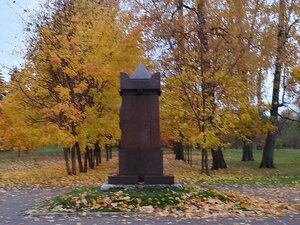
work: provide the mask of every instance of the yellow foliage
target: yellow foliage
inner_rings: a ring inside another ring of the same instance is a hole
[[[63,71],[66,75],[72,78],[76,76],[77,74],[75,71],[70,68],[66,67],[68,68],[64,68]]]
[[[296,67],[298,68],[294,68],[291,74],[292,74],[292,76],[295,80],[300,81],[300,67]]]
[[[37,39],[31,43],[33,47],[29,51],[25,67],[15,75],[9,91],[13,93],[8,96],[3,111],[3,118],[0,127],[8,127],[0,131],[4,147],[21,147],[32,148],[43,143],[54,144],[64,147],[72,147],[77,140],[84,151],[86,145],[92,145],[99,141],[102,148],[107,143],[113,143],[120,138],[118,108],[120,101],[119,92],[119,73],[124,68],[132,71],[142,59],[142,52],[139,46],[142,42],[141,31],[134,26],[129,26],[129,15],[120,11],[117,4],[112,4],[104,2],[100,3],[88,0],[81,0],[72,2],[67,2],[64,11],[52,9],[51,20],[42,22],[37,31]],[[35,138],[28,138],[31,134]],[[15,116],[17,118],[12,125]]]
[[[69,94],[70,90],[67,88],[60,85],[59,85],[55,87],[55,90],[63,101],[68,101],[70,99],[70,95]]]
[[[33,125],[32,121],[28,120],[28,116],[37,118],[40,114],[36,111],[31,109],[21,101],[19,94],[15,93],[8,93],[4,100],[3,100],[1,104],[0,119],[0,137],[1,149],[5,149],[28,150],[35,150],[38,146],[43,144],[43,139],[41,138],[43,134],[41,130],[41,126],[38,124]]]
[[[82,93],[88,89],[88,84],[85,82],[80,82],[82,83],[78,83],[80,84],[78,85],[74,88],[74,92],[77,93]]]

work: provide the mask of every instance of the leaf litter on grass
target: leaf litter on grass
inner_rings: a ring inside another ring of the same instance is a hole
[[[275,200],[269,200],[258,197],[252,197],[240,195],[232,191],[225,192],[208,189],[203,189],[195,186],[187,189],[179,190],[163,189],[165,190],[123,190],[112,192],[103,192],[95,188],[91,189],[80,190],[77,192],[73,192],[63,195],[44,203],[43,205],[36,209],[36,212],[100,212],[141,213],[151,213],[158,217],[169,216],[185,218],[205,218],[218,216],[223,217],[233,216],[240,217],[282,216],[288,213],[295,213],[299,211],[294,205]]]
[[[91,196],[83,194],[79,197],[75,195],[71,198],[66,194],[64,204],[59,204],[52,208],[44,208],[45,211],[72,212],[77,211],[76,207],[84,212],[95,211],[142,212],[155,212],[158,216],[171,215],[178,217],[208,217],[225,215],[237,216],[241,217],[250,215],[259,217],[266,216],[279,216],[289,212],[300,212],[298,207],[285,202],[293,192],[296,197],[300,189],[299,181],[292,185],[284,186],[280,186],[270,178],[271,182],[266,182],[261,184],[259,180],[266,175],[271,175],[275,177],[278,175],[276,170],[261,172],[255,169],[247,172],[243,169],[232,169],[216,171],[212,172],[212,176],[207,176],[199,172],[199,166],[191,166],[183,162],[174,160],[172,155],[166,155],[164,159],[164,166],[166,174],[174,174],[177,182],[183,183],[188,187],[190,187],[189,192],[180,194],[180,196],[168,196],[175,201],[168,201],[167,204],[160,204],[166,202],[164,197],[149,197],[146,204],[140,197],[136,196],[121,195],[112,197]],[[89,186],[102,183],[107,180],[107,176],[112,173],[117,171],[117,158],[113,158],[112,160],[105,162],[95,169],[87,171],[89,173],[80,173],[76,176],[67,176],[66,174],[63,160],[51,159],[39,163],[25,162],[13,164],[9,164],[5,169],[3,165],[0,169],[0,190],[15,188],[20,189],[29,187],[34,188],[80,187]],[[239,190],[243,189],[244,182],[248,180],[257,187],[257,182],[261,185],[268,183],[273,184],[270,186],[260,186],[266,188],[262,192],[267,195],[259,195],[260,191],[256,190],[252,192],[240,192],[246,196],[235,193]],[[233,193],[230,188],[222,187],[223,184],[238,184],[239,186]],[[214,185],[219,186],[218,191],[214,190],[211,192],[203,188],[205,185]],[[69,200],[73,205],[66,207]]]
[[[117,166],[118,164],[117,157],[113,157],[110,161],[104,162],[100,165],[90,170],[86,173],[79,173],[75,176],[67,176],[65,168],[65,163],[62,155],[45,155],[32,158],[20,160],[21,159],[14,160],[0,164],[0,188],[6,189],[15,188],[38,188],[79,187],[93,185],[96,183],[101,183],[106,181],[109,174],[115,173],[118,169]],[[190,184],[209,185],[260,185],[295,185],[300,184],[299,174],[289,174],[290,171],[281,170],[263,170],[256,168],[249,167],[241,168],[230,168],[223,170],[211,171],[211,176],[206,176],[205,174],[201,174],[199,165],[194,162],[193,167],[183,161],[175,160],[173,154],[166,153],[164,156],[164,172],[175,176],[176,182],[181,182]]]

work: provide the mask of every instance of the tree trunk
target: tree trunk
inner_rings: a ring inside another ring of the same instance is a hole
[[[109,148],[108,144],[105,145],[106,155],[106,161],[110,160],[109,159]]]
[[[90,149],[91,157],[92,158],[91,161],[91,166],[93,170],[95,167],[95,159],[94,150],[92,149]]]
[[[212,153],[212,160],[213,158],[212,166],[212,170],[223,169],[227,168],[227,167],[223,154],[222,150],[219,147],[217,150],[213,150],[211,151]]]
[[[190,153],[191,147],[192,146],[188,145],[187,154],[187,163],[190,164]]]
[[[204,149],[202,149],[201,154],[201,173],[205,173],[205,160],[204,153]]]
[[[203,149],[200,151],[202,152],[201,161],[201,172],[204,173],[209,176],[210,175],[208,165],[208,157],[207,150]]]
[[[89,157],[88,150],[86,147],[85,151],[86,150],[84,154],[84,167],[83,165],[84,169],[84,172],[87,172],[88,168],[87,168]]]
[[[118,148],[120,151],[121,147],[121,140],[118,140]]]
[[[101,149],[99,145],[99,141],[98,141],[94,144],[94,148],[97,149],[98,155],[98,159],[100,165],[102,162],[102,154]]]
[[[65,162],[67,173],[68,175],[72,175],[71,169],[70,166],[69,159],[70,149],[68,148],[63,148]]]
[[[176,142],[174,141],[172,141],[173,149],[172,147],[173,153],[175,156],[176,158]]]
[[[183,146],[182,141],[177,141],[174,143],[175,159],[178,160],[185,160],[184,155],[184,150]]]
[[[205,118],[206,122],[202,122],[201,131],[204,135],[204,142],[206,142],[206,138],[207,126],[213,127],[215,126],[213,122],[215,109],[216,111],[215,96],[214,79],[211,79],[211,76],[209,72],[211,68],[211,62],[207,59],[207,55],[209,51],[208,35],[206,29],[206,6],[207,2],[203,0],[201,1],[196,1],[196,7],[198,24],[197,35],[200,41],[199,58],[200,60],[202,84],[201,83],[202,99],[202,114]],[[204,149],[202,153],[203,160],[205,173],[209,176],[208,163],[208,150]],[[214,161],[218,162],[218,159],[225,161],[221,152],[222,155],[219,153],[213,154],[213,163]],[[220,157],[217,159],[215,157],[216,155]]]
[[[284,62],[283,61],[285,57],[284,52],[287,36],[285,28],[285,0],[279,0],[279,16],[278,27],[277,42],[277,46],[275,64],[275,68],[273,84],[273,88],[271,108],[270,112],[271,120],[273,126],[277,127],[278,114],[279,104],[280,82],[281,78],[281,73]],[[273,160],[275,144],[277,136],[277,131],[269,131],[267,135],[266,142],[264,147],[262,160],[259,168],[275,168],[274,162]]]
[[[79,172],[85,172],[83,167],[81,154],[80,147],[78,142],[76,142],[75,145],[76,150],[77,154],[77,158],[78,162]]]
[[[109,158],[112,159],[112,145],[109,145]]]
[[[72,174],[75,175],[77,174],[76,167],[76,153],[75,144],[71,149],[71,164]]]
[[[204,173],[209,176],[210,174],[209,175],[208,161],[208,157],[207,150],[203,148],[201,150],[201,173]],[[201,145],[197,144],[197,148],[200,152],[200,146]]]
[[[243,151],[242,160],[240,160],[245,162],[248,161],[254,161],[253,153],[252,144],[250,143],[248,143],[244,141],[243,144]]]
[[[208,167],[208,154],[206,150],[204,156],[205,170],[205,174],[209,176],[210,175]]]
[[[102,151],[100,147],[99,148],[99,164],[103,163],[102,162]]]
[[[94,152],[95,162],[96,166],[99,166],[99,151],[94,145]]]
[[[277,134],[274,132],[268,132],[266,141],[265,146],[263,152],[262,160],[260,166],[260,168],[275,168],[274,162],[273,159],[274,149],[275,145],[276,137]]]
[[[174,51],[173,53],[175,57],[175,59],[177,63],[178,70],[181,74],[183,68],[184,62],[185,42],[184,20],[183,5],[184,7],[183,0],[177,0],[176,4],[177,10],[177,18],[178,19],[174,20],[174,33],[176,42],[178,47],[173,50]]]
[[[193,152],[191,148],[190,157],[190,164],[192,168],[193,165]]]
[[[89,159],[88,161],[89,163],[89,167],[90,169],[94,169],[94,165],[95,167],[94,162],[94,157],[93,150],[88,147],[87,146],[87,150],[89,157],[88,155]]]

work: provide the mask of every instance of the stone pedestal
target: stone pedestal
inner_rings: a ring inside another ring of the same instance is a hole
[[[160,74],[156,73],[151,76],[141,63],[131,77],[124,73],[121,73],[121,86],[120,94],[122,97],[122,104],[120,110],[121,142],[121,148],[119,152],[119,174],[117,175],[109,176],[108,181],[109,184],[135,184],[139,182],[143,182],[146,184],[174,184],[174,176],[163,176],[163,155],[160,146],[159,110],[159,102],[158,98],[161,92],[160,87]]]

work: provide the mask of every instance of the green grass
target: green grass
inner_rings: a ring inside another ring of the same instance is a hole
[[[6,168],[6,166],[11,165],[34,165],[38,167],[39,167],[40,163],[51,160],[58,160],[63,159],[63,154],[62,149],[55,146],[51,146],[47,147],[41,148],[38,149],[26,152],[27,151],[22,151],[19,153],[18,151],[10,150],[0,151],[0,170]]]
[[[174,155],[172,151],[168,150],[164,150],[164,156],[170,163],[165,166],[165,173],[174,174],[178,182],[186,181],[196,183],[201,185],[205,184],[240,185],[248,184],[249,185],[287,185],[300,184],[300,150],[285,149],[275,150],[274,154],[274,158],[276,169],[260,169],[259,167],[262,155],[262,151],[258,150],[254,150],[254,157],[255,161],[249,162],[241,162],[242,153],[242,149],[228,149],[224,151],[224,157],[229,168],[224,170],[215,171],[211,171],[211,176],[206,176],[200,173],[199,163],[200,161],[200,154],[199,150],[193,150],[193,168],[183,163],[181,164],[174,160]],[[13,151],[0,151],[0,173],[3,173],[8,170],[15,172],[25,172],[30,173],[30,168],[40,168],[45,164],[55,162],[60,162],[59,166],[64,166],[63,157],[63,153],[61,149],[56,147],[47,147],[38,149],[27,154],[23,152],[19,158],[17,153]],[[212,157],[210,153],[208,157]]]
[[[150,206],[150,205],[154,208],[163,208],[168,205],[177,205],[181,197],[187,190],[180,189],[172,190],[167,188],[155,189],[120,190],[101,191],[99,187],[92,187],[90,188],[85,188],[75,189],[65,194],[51,199],[43,203],[38,207],[41,209],[53,210],[56,211],[57,207],[67,209],[72,209],[79,212],[88,210],[90,211],[117,212],[124,211],[123,204],[126,204],[126,209],[130,209],[131,212],[140,207],[146,206]],[[93,208],[93,201],[103,202],[102,206],[97,208]]]
[[[118,212],[127,211],[134,212],[142,208],[151,206],[152,209],[163,209],[167,206],[176,206],[181,202],[188,198],[197,200],[204,202],[210,199],[217,199],[221,201],[226,202],[230,200],[228,197],[216,191],[209,189],[196,190],[192,189],[173,189],[165,188],[122,190],[101,191],[99,187],[93,187],[89,188],[85,188],[75,189],[63,195],[51,199],[42,203],[38,208],[38,210],[50,211],[54,212],[63,209],[62,211],[69,210],[80,212],[86,211],[103,212]],[[94,205],[98,203],[98,208]],[[191,200],[187,200],[187,204]]]
[[[47,154],[51,155],[56,154],[61,154],[62,152],[62,148],[55,146],[48,146],[50,147],[45,147],[37,149],[37,150],[32,152],[32,155],[40,155],[40,154],[42,155]]]
[[[274,151],[274,161],[276,168],[281,169],[293,168],[296,169],[296,168],[300,169],[299,165],[300,163],[300,150],[288,149],[280,149]],[[256,168],[254,167],[259,167],[262,157],[263,150],[253,150],[253,153],[255,161],[251,162],[242,162],[241,160],[242,154],[242,150],[240,149],[227,149],[223,151],[225,159],[228,163],[228,165],[237,168],[251,167]]]
[[[224,195],[216,192],[210,189],[207,189],[203,190],[204,191],[198,193],[197,197],[203,200],[210,198],[222,200],[220,201],[227,201],[227,197]]]
[[[229,149],[224,151],[224,156],[226,161],[229,168],[227,169],[218,171],[212,174],[211,179],[199,179],[197,183],[199,184],[203,184],[203,182],[210,184],[239,185],[245,185],[243,184],[254,185],[287,185],[300,184],[300,150],[285,149],[275,150],[274,155],[275,169],[263,169],[259,168],[262,156],[262,151],[258,150],[254,150],[254,157],[255,161],[247,162],[241,162],[242,150],[240,149]]]
[[[35,150],[29,151],[23,151],[19,152],[15,150],[4,150],[0,151],[0,160],[9,158],[12,159],[24,159],[35,156],[39,157],[40,156],[42,157],[46,155],[53,155],[62,154],[62,149],[56,146],[51,146],[47,147],[42,147]]]

